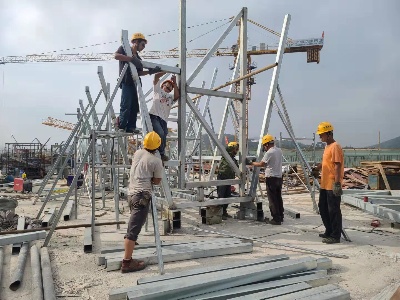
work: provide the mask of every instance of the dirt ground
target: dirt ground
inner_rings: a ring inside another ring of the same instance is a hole
[[[267,255],[286,254],[293,258],[307,256],[322,257],[320,255],[301,252],[297,250],[269,245],[268,241],[283,243],[319,251],[324,251],[348,256],[348,259],[332,257],[333,269],[329,271],[330,283],[336,284],[350,292],[352,299],[370,299],[390,284],[400,282],[400,230],[391,228],[388,220],[381,220],[381,226],[373,231],[370,223],[375,217],[350,206],[342,205],[342,210],[345,228],[352,241],[331,245],[323,244],[317,234],[324,231],[320,217],[313,212],[309,194],[284,195],[284,205],[301,213],[301,219],[296,219],[286,216],[282,226],[274,226],[261,222],[247,220],[229,219],[220,224],[212,225],[201,224],[201,219],[196,208],[182,211],[182,228],[167,236],[161,236],[162,241],[185,241],[218,238],[218,235],[204,233],[193,230],[194,227],[260,239],[254,245],[253,253],[199,259],[165,264],[165,271],[169,273],[195,267],[228,263],[233,261],[259,257]],[[99,227],[96,232],[93,253],[87,254],[83,253],[83,228],[60,230],[53,235],[49,246],[56,289],[57,299],[108,299],[108,294],[111,289],[136,285],[136,279],[158,274],[158,265],[151,265],[139,273],[123,274],[117,271],[106,272],[103,266],[97,266],[97,258],[102,247],[121,245],[126,229],[126,223],[118,230],[115,225]],[[9,289],[13,270],[17,263],[18,255],[11,255],[11,246],[6,246],[5,251],[5,258],[2,274],[2,288],[0,292],[0,299],[30,299],[31,281],[30,258],[28,257],[24,278],[20,289],[14,292]],[[78,220],[60,221],[59,225],[76,224],[85,223],[90,211],[89,200],[82,196],[78,210]],[[15,213],[31,217],[36,215],[42,203],[33,204],[30,199],[20,200]],[[98,222],[115,221],[112,199],[107,199],[105,209],[96,211],[97,215],[107,212],[96,218]],[[149,232],[143,229],[138,241],[142,243],[154,243],[152,228],[149,223]],[[129,213],[126,202],[122,202],[120,208],[123,212],[121,220],[128,221]],[[51,201],[47,207],[61,207],[61,201]],[[268,206],[263,205],[265,216],[269,216]],[[230,206],[229,211],[232,216],[237,210]],[[96,206],[101,207],[101,200],[98,200]],[[39,241],[38,246],[42,245],[43,241]]]

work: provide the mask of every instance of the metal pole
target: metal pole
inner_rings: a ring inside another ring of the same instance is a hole
[[[43,289],[44,299],[47,300],[56,300],[54,283],[52,274],[51,263],[47,247],[42,247],[40,250],[42,274]]]
[[[30,252],[32,279],[32,299],[35,300],[41,300],[43,299],[42,278],[40,260],[40,256],[39,251],[36,245],[32,245]]]
[[[0,247],[0,286],[2,286],[2,278],[4,259],[4,247]]]
[[[179,167],[178,176],[178,184],[181,189],[185,188],[185,164],[186,160],[185,156],[186,152],[185,138],[186,130],[186,124],[181,120],[185,120],[186,116],[186,99],[187,95],[186,90],[186,0],[180,0],[180,26],[179,30],[180,34],[179,42],[179,52],[181,73],[180,78],[180,97],[178,109],[178,118],[181,122],[178,122],[178,159],[181,163]]]
[[[158,220],[156,204],[156,199],[153,191],[152,193],[152,197],[151,201],[152,209],[153,225],[154,229],[155,241],[157,251],[158,263],[160,275],[164,274],[164,267],[162,253],[160,236],[159,231]]]
[[[74,176],[78,176],[79,177],[80,175],[80,174],[78,175],[77,170],[77,160],[78,152],[77,150],[78,138],[79,137],[75,136],[74,145]],[[78,193],[77,189],[78,185],[77,183],[75,186],[75,191],[74,200],[75,210],[74,215],[75,213],[75,219],[77,219],[78,209],[78,201],[77,199]]]
[[[11,290],[16,291],[21,285],[24,273],[26,261],[30,244],[30,242],[24,242],[21,248],[18,258],[18,263],[15,270],[14,270],[10,287]]]
[[[269,126],[272,110],[273,105],[272,100],[274,99],[280,71],[282,63],[284,51],[285,51],[286,42],[290,21],[291,17],[289,14],[285,16],[280,39],[277,53],[276,62],[278,64],[276,68],[274,68],[271,82],[265,111],[263,121],[262,128],[260,134],[260,138],[257,150],[257,160],[260,160],[262,155],[262,146],[261,141],[263,136],[267,133]],[[253,173],[251,185],[249,194],[253,197],[256,195],[257,183],[259,179],[259,168],[256,168]]]
[[[240,83],[240,91],[243,95],[243,99],[241,102],[241,109],[239,121],[239,150],[240,148],[239,157],[239,168],[241,172],[241,182],[239,185],[239,192],[241,197],[245,196],[246,174],[247,138],[247,99],[246,95],[247,85],[247,78],[243,77],[247,74],[247,8],[243,6],[240,27],[240,46],[239,50],[240,54],[240,77],[244,78]]]
[[[96,131],[94,130],[93,129],[91,134],[92,136],[92,146],[91,151],[92,149],[91,157],[92,161],[91,166],[91,178],[92,182],[91,189],[91,197],[92,195],[91,204],[91,224],[92,224],[91,228],[92,236],[92,241],[94,237],[94,231],[95,227],[94,223],[95,219],[95,171],[96,163],[95,159],[96,155]]]

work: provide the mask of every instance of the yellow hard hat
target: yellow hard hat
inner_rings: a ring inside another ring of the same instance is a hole
[[[22,174],[22,179],[25,179],[27,176],[25,172]]]
[[[263,135],[262,141],[262,145],[266,144],[272,141],[274,141],[274,137],[272,135],[268,134],[264,136]]]
[[[321,122],[318,126],[316,134],[320,135],[320,134],[328,132],[333,131],[334,128],[331,123],[327,122]]]
[[[147,45],[147,40],[143,34],[141,33],[134,33],[132,36],[131,41],[133,40],[140,39],[145,41]]]
[[[151,150],[155,150],[160,147],[161,143],[161,139],[159,135],[154,131],[150,132],[144,137],[143,145],[145,149]]]
[[[233,141],[234,142],[230,142],[228,143],[228,147],[238,147],[239,145],[237,142]]]

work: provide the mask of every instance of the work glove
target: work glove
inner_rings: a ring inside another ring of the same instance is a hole
[[[314,166],[311,170],[311,174],[314,178],[318,178],[319,176],[319,170],[315,167]]]
[[[248,158],[246,158],[246,162],[245,160],[246,165],[251,165],[252,164],[252,160]]]
[[[141,60],[134,56],[134,57],[131,58],[131,63],[133,63],[134,64],[136,68],[142,69],[143,67],[142,62],[141,64]]]
[[[156,73],[161,72],[161,68],[158,66],[154,67],[156,68],[149,68],[149,75],[155,74]]]
[[[334,196],[339,196],[343,195],[342,186],[341,188],[341,183],[339,182],[335,182],[333,185],[333,192]]]

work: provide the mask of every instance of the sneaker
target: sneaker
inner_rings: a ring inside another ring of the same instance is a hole
[[[325,239],[330,237],[330,235],[325,233],[321,233],[323,234],[319,234],[319,238],[320,237]]]
[[[340,243],[340,238],[338,239],[330,237],[326,238],[325,238],[321,241],[324,243],[329,244]]]
[[[161,156],[161,160],[164,161],[169,161],[169,157],[164,154],[162,155]]]
[[[121,272],[124,273],[134,272],[139,271],[145,269],[146,266],[144,262],[139,260],[134,259],[130,258],[132,259],[128,260],[123,259],[122,261]]]

